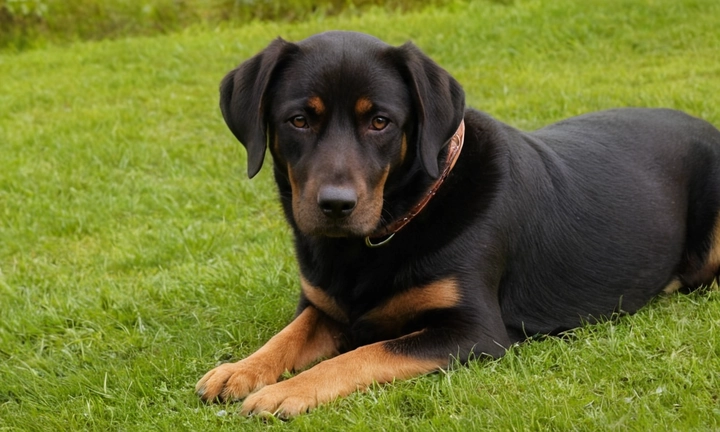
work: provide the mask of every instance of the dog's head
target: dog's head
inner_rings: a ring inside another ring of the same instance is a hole
[[[224,78],[220,90],[220,104],[224,118],[230,129],[248,151],[248,177],[253,177],[261,169],[268,144],[274,159],[277,178],[286,179],[291,191],[291,212],[298,229],[305,234],[338,237],[370,235],[381,224],[383,211],[392,182],[407,183],[410,176],[432,179],[438,176],[438,160],[444,146],[455,131],[464,115],[464,94],[459,84],[445,71],[410,43],[397,47],[390,46],[371,36],[349,32],[327,32],[306,39],[296,44],[277,39],[257,55],[243,63]],[[401,216],[389,214],[385,218]]]

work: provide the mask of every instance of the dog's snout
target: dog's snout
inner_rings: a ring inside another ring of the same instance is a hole
[[[347,187],[325,186],[320,188],[317,199],[318,205],[323,213],[331,218],[338,219],[349,216],[357,205],[357,192],[352,188]]]

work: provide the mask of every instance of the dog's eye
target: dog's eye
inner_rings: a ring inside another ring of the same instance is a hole
[[[372,119],[371,123],[372,129],[377,130],[382,130],[387,127],[390,122],[387,118],[379,116],[377,116]]]
[[[303,116],[294,116],[290,121],[294,127],[299,128],[307,128],[308,126],[307,119]]]

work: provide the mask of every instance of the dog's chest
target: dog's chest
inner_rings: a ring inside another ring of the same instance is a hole
[[[361,286],[349,287],[339,295],[333,296],[330,291],[315,287],[303,280],[303,293],[311,304],[345,327],[350,346],[357,346],[382,340],[392,339],[427,327],[432,311],[454,308],[461,302],[461,295],[459,286],[454,278],[448,277],[421,285],[408,288],[400,288],[389,283],[385,286],[365,287]]]

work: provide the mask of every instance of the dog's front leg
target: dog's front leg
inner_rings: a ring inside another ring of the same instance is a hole
[[[317,359],[337,355],[337,339],[339,332],[331,319],[312,306],[308,306],[287,326],[271,339],[260,349],[240,362],[223,364],[208,372],[196,385],[196,393],[205,401],[222,401],[242,399],[252,392],[270,384],[276,383],[279,376],[287,370],[301,369]]]
[[[247,415],[269,413],[285,418],[295,416],[336,398],[366,388],[374,382],[385,383],[398,379],[405,379],[435,371],[448,366],[452,353],[457,352],[458,346],[452,343],[455,338],[450,335],[441,334],[442,330],[423,330],[395,339],[363,346],[320,363],[290,379],[268,386],[249,396],[242,405],[242,412]]]

